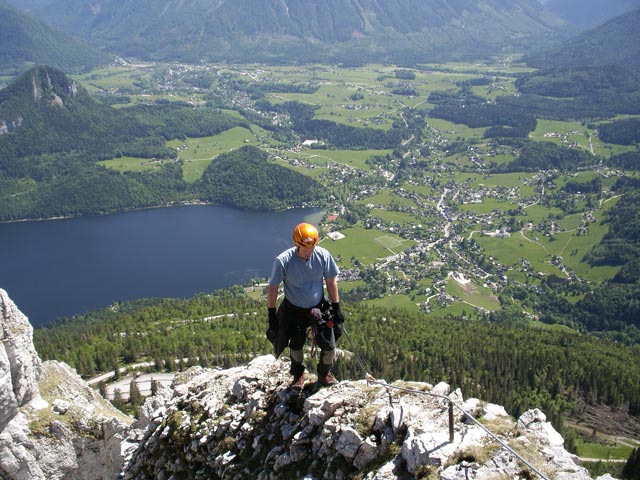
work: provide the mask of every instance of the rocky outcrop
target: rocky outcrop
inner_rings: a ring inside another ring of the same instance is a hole
[[[40,360],[32,342],[33,329],[26,316],[20,312],[4,290],[0,289],[0,337],[1,341],[0,348],[0,431],[13,418],[17,415],[19,408],[40,397],[37,384],[40,365]]]
[[[319,389],[315,384],[308,384],[300,394],[290,389],[287,360],[277,360],[272,356],[258,357],[248,365],[224,371],[194,367],[176,379],[170,397],[147,399],[156,411],[147,408],[149,422],[138,448],[124,472],[124,478],[132,480],[180,478],[211,479],[286,479],[290,478],[329,479],[365,478],[371,480],[415,478],[431,475],[444,479],[495,478],[534,478],[538,475],[519,459],[518,454],[545,475],[552,478],[590,479],[589,475],[562,446],[562,438],[537,410],[526,412],[516,423],[501,407],[470,398],[463,402],[460,391],[449,392],[448,385],[398,382],[388,386],[382,382],[346,381],[332,387]],[[449,398],[456,403],[452,442],[449,435]],[[496,441],[479,423],[469,419],[462,411],[477,419],[506,445]]]
[[[3,420],[0,430],[0,478],[15,480],[79,480],[116,479],[124,464],[129,444],[126,440],[132,420],[114,407],[91,388],[66,364],[53,361],[42,362],[36,352],[32,340],[32,328],[27,319],[16,307],[4,291],[0,290],[2,317],[1,329],[3,342],[0,351],[0,366],[2,377],[0,388],[0,410]]]

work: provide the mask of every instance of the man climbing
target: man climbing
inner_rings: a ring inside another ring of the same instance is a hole
[[[318,311],[326,312],[330,308],[333,312],[333,321],[340,324],[345,320],[340,308],[337,280],[339,270],[333,257],[327,250],[317,245],[319,238],[318,229],[309,223],[300,223],[294,229],[292,234],[294,245],[277,256],[274,261],[268,288],[268,309],[269,327],[267,335],[274,345],[276,358],[289,345],[291,362],[290,373],[294,376],[293,387],[301,390],[304,385],[304,373],[305,369],[303,349],[307,336],[307,329],[313,325],[314,338],[321,351],[317,369],[319,383],[326,386],[338,383],[331,370],[334,358],[336,337],[331,324],[322,322]],[[276,311],[276,304],[280,282],[284,284],[284,298]],[[323,280],[331,302],[330,306],[325,298]]]

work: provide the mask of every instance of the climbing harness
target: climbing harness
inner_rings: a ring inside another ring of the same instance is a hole
[[[321,308],[314,308],[310,310],[311,324],[307,332],[307,338],[311,343],[311,349],[310,356],[314,359],[317,349],[317,343],[316,338],[319,327],[324,327],[332,329],[334,325],[333,317],[327,308],[324,312]]]
[[[368,372],[362,359],[355,348],[351,338],[343,323],[340,327],[348,341],[352,351],[366,379],[368,384],[374,384],[384,387],[389,392],[390,402],[392,402],[390,391],[392,389],[417,394],[439,398],[448,402],[449,412],[449,437],[450,443],[453,443],[454,437],[454,407],[461,411],[465,417],[469,419],[486,432],[492,438],[534,472],[543,480],[548,480],[550,479],[513,449],[505,442],[483,425],[460,405],[453,401],[447,396],[389,384],[378,380]]]

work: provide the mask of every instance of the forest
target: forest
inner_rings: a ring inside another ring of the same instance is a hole
[[[293,205],[304,205],[320,199],[324,195],[322,187],[314,180],[297,172],[276,164],[270,160],[265,152],[253,146],[245,146],[237,150],[220,156],[206,168],[201,178],[193,186],[193,196],[213,204],[230,206],[242,209],[261,210],[281,210]]]

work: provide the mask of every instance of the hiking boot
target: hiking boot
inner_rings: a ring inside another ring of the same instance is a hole
[[[337,379],[335,377],[332,372],[328,372],[328,373],[324,375],[320,374],[318,376],[318,381],[321,385],[326,386],[331,386],[339,383]]]
[[[294,377],[294,380],[291,386],[292,388],[296,388],[297,389],[302,390],[304,386],[304,373],[301,373],[298,377]]]

